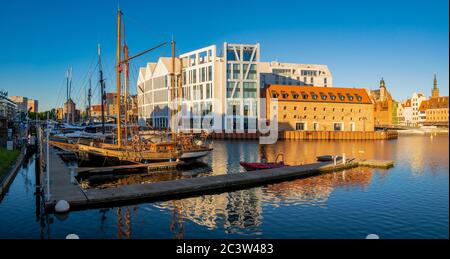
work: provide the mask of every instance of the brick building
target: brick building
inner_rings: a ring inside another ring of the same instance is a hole
[[[374,131],[374,114],[373,103],[367,91],[361,88],[350,88],[303,86],[268,85],[265,91],[266,101],[266,113],[267,117],[271,116],[271,102],[270,98],[278,98],[278,113],[276,117],[278,121],[278,127],[279,131],[297,130],[308,131]]]

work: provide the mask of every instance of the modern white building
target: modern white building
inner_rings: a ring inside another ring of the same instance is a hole
[[[264,88],[268,84],[275,84],[299,86],[308,86],[331,87],[333,86],[332,75],[327,65],[305,64],[282,63],[275,61],[271,62],[260,62],[259,65],[261,88]]]
[[[224,43],[219,56],[217,46],[213,45],[186,53],[182,54],[176,58],[175,76],[176,86],[181,86],[182,107],[181,122],[185,128],[189,122],[189,127],[195,129],[204,128],[205,123],[209,123],[213,129],[229,131],[255,129],[259,116],[259,99],[261,95],[261,89],[267,84],[280,84],[326,86],[332,86],[332,76],[326,65],[319,65],[293,64],[274,62],[260,62],[260,44],[236,44]],[[138,81],[138,115],[140,123],[162,128],[170,127],[170,104],[176,103],[171,100],[171,89],[172,59],[168,57],[162,57],[155,63],[148,63],[146,67],[140,69]]]

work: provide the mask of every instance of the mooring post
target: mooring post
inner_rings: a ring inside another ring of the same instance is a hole
[[[47,112],[47,130],[46,137],[47,135],[46,146],[46,184],[47,184],[46,193],[45,197],[48,202],[50,199],[50,186],[49,173],[50,169],[49,156],[49,121],[48,119],[49,115]]]

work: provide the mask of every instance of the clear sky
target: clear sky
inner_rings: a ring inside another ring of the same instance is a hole
[[[335,86],[377,88],[380,77],[385,79],[388,89],[397,100],[405,99],[416,91],[430,95],[433,73],[437,73],[441,95],[448,95],[449,61],[449,0],[402,1],[396,0],[348,1],[344,0],[300,1],[263,1],[238,0],[216,1],[165,1],[123,0],[119,2],[125,18],[127,40],[131,54],[150,48],[175,36],[179,54],[216,43],[220,49],[224,41],[235,43],[261,43],[261,61],[271,61],[324,64],[328,65],[333,75]],[[107,90],[114,90],[114,66],[117,0],[79,0],[75,1],[47,0],[34,1],[30,0],[12,1],[0,0],[0,89],[7,90],[10,95],[20,95],[40,100],[40,111],[62,104],[65,97],[65,71],[69,65],[73,67],[73,97],[83,105],[85,88],[89,78],[96,65],[97,43],[101,43]],[[170,46],[136,59],[131,66],[132,91],[136,92],[135,85],[138,67],[143,66],[150,61],[156,61],[158,56],[170,56]],[[97,73],[91,77],[96,94],[94,102],[98,101]]]

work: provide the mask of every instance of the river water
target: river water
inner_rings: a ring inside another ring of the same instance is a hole
[[[395,167],[388,170],[361,168],[243,190],[170,201],[145,203],[134,205],[75,211],[63,216],[53,214],[41,216],[35,193],[34,156],[22,166],[5,196],[0,201],[0,238],[64,238],[72,232],[83,238],[286,238],[364,238],[373,232],[383,238],[449,238],[449,135],[433,136],[401,136],[396,140],[374,141],[280,141],[276,144],[263,148],[254,141],[214,141],[214,152],[202,161],[211,167],[212,175],[242,172],[238,161],[259,161],[263,152],[269,160],[274,160],[278,153],[285,153],[285,162],[290,165],[314,162],[316,155],[336,154],[351,157],[375,159],[390,159],[395,161]]]

